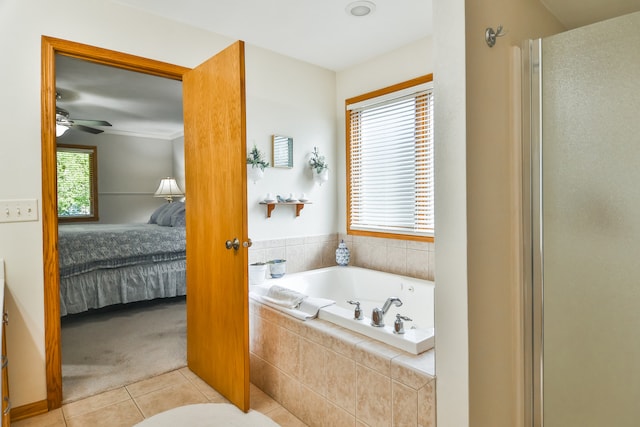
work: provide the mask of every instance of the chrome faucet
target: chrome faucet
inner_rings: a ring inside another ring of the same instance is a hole
[[[372,318],[371,325],[375,327],[384,327],[385,325],[384,320],[384,316],[392,305],[399,307],[403,304],[401,300],[397,297],[389,297],[383,305],[382,309],[378,308],[374,308],[372,314]]]

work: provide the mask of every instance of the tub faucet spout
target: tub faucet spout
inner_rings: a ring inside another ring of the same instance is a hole
[[[385,327],[384,320],[384,316],[392,305],[399,307],[403,304],[401,300],[397,297],[389,297],[385,302],[382,309],[378,308],[374,308],[372,314],[372,318],[371,325],[375,327]]]

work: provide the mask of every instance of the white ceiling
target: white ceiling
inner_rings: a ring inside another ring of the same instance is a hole
[[[432,0],[373,0],[376,9],[368,17],[353,17],[346,12],[347,5],[353,0],[324,0],[313,2],[298,0],[181,0],[179,8],[173,0],[110,0],[116,3],[144,10],[150,13],[210,31],[329,69],[339,71],[430,35],[432,31]],[[174,139],[182,134],[181,83],[68,58],[58,57],[56,65],[57,87],[63,98],[57,104],[70,112],[71,118],[106,120],[113,124],[112,128],[103,128],[105,132],[140,135],[165,139]],[[640,0],[540,0],[544,5],[569,29],[640,10]],[[503,23],[508,29],[508,21]]]

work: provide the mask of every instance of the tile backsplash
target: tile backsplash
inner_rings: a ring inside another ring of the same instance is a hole
[[[435,275],[434,260],[435,243],[347,235],[335,233],[327,235],[260,241],[255,241],[249,251],[249,263],[264,262],[274,259],[287,259],[287,272],[291,273],[332,266],[336,266],[335,253],[340,240],[344,240],[350,251],[351,257],[350,265],[398,274],[421,279],[434,280]]]

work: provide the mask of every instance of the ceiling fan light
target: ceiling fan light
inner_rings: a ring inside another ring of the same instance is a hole
[[[357,17],[361,17],[366,16],[371,14],[375,11],[376,7],[375,3],[370,1],[362,0],[358,0],[360,1],[355,1],[348,4],[346,8],[346,12],[350,15]]]
[[[56,125],[56,137],[59,137],[63,135],[69,128],[69,127],[63,125],[57,124]]]

